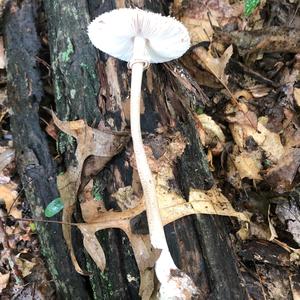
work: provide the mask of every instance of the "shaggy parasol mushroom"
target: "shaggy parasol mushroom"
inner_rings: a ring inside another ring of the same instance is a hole
[[[155,265],[156,275],[161,284],[160,293],[162,299],[187,299],[190,297],[183,297],[183,293],[192,294],[197,290],[190,278],[176,267],[169,251],[162,223],[156,196],[155,184],[147,159],[143,145],[140,126],[140,103],[141,87],[143,70],[151,63],[160,63],[172,60],[177,58],[184,54],[188,49],[190,45],[190,40],[188,32],[182,23],[170,17],[165,17],[158,14],[137,9],[125,9],[117,9],[101,15],[91,22],[88,28],[88,35],[95,47],[108,54],[121,60],[128,62],[128,66],[132,69],[130,113],[131,131],[136,162],[139,175],[143,190],[150,235],[151,244],[156,249],[160,249],[161,253]]]

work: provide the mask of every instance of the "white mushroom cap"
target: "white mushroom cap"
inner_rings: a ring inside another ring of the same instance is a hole
[[[190,38],[187,30],[182,23],[171,17],[165,17],[159,14],[148,12],[138,9],[133,9],[123,8],[110,11],[101,15],[92,21],[88,28],[88,35],[95,47],[108,54],[121,60],[129,62],[132,59],[133,53],[134,38],[138,36],[146,39],[145,52],[145,58],[150,63],[161,63],[175,59],[183,55],[188,49],[190,45]]]

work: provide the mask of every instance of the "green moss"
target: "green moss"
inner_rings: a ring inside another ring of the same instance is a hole
[[[59,56],[59,60],[62,62],[67,62],[69,61],[71,57],[74,52],[74,48],[70,38],[68,36],[67,41],[67,49],[64,51],[60,52]]]
[[[75,144],[75,139],[71,136],[62,132],[60,132],[58,141],[57,142],[57,151],[61,154],[67,151],[69,146]]]

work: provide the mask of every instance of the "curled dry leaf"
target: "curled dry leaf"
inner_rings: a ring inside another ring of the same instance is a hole
[[[256,129],[249,125],[248,126],[249,122],[240,111],[237,118],[228,117],[229,122],[233,122],[230,126],[231,131],[234,140],[237,145],[242,148],[246,147],[246,142],[249,137],[252,137],[259,147],[264,150],[267,156],[272,162],[277,163],[284,153],[284,148],[281,142],[280,135],[267,129],[264,124],[265,123],[263,118],[259,118],[257,125],[257,129]]]
[[[246,178],[257,180],[262,180],[260,173],[262,166],[261,162],[262,158],[262,153],[259,151],[251,151],[253,152],[242,151],[241,153],[234,157],[232,157],[235,166],[238,172],[241,179]]]
[[[204,134],[202,134],[202,129],[199,133],[201,138],[201,140],[204,146],[210,146],[211,150],[212,150],[213,154],[217,155],[221,153],[223,150],[225,142],[225,136],[222,131],[222,130],[218,124],[209,116],[205,114],[201,114],[197,116],[198,119],[201,123],[204,130]]]
[[[256,85],[248,88],[248,89],[251,93],[254,98],[260,98],[266,96],[270,93],[271,89],[270,87],[263,85]]]
[[[225,74],[225,69],[228,62],[232,55],[233,51],[233,47],[229,46],[225,51],[221,57],[217,57],[215,58],[211,53],[211,52],[202,47],[198,47],[194,49],[194,52],[198,58],[197,62],[210,72],[226,87],[227,87],[228,81],[228,75]]]
[[[9,148],[5,150],[2,152],[1,150],[0,159],[0,171],[1,173],[3,169],[14,160],[15,156],[15,150],[11,148]]]
[[[10,273],[4,274],[0,273],[0,292],[1,294],[2,290],[6,288],[9,281],[10,275]]]
[[[15,201],[16,203],[16,199],[18,196],[18,194],[16,190],[17,189],[17,185],[15,183],[11,182],[7,184],[1,184],[0,187],[0,200],[4,201],[6,208],[7,212],[9,212],[9,214],[15,218],[22,218],[22,211],[19,209],[17,207]]]
[[[268,170],[265,179],[274,190],[280,193],[290,190],[292,186],[293,181],[298,171],[300,164],[300,148],[292,148],[287,151],[281,158],[279,162],[274,166]]]
[[[17,255],[15,260],[19,270],[21,271],[22,275],[22,277],[25,277],[31,274],[33,267],[37,264],[34,262],[32,262],[25,259],[21,258]]]

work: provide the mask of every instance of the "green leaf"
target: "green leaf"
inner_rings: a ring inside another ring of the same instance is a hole
[[[53,200],[47,205],[47,206],[45,210],[45,216],[48,217],[52,217],[58,213],[63,209],[64,205],[61,199],[62,198],[57,198]]]
[[[260,1],[261,0],[244,0],[244,13],[246,16],[250,16],[256,7],[259,5]]]

